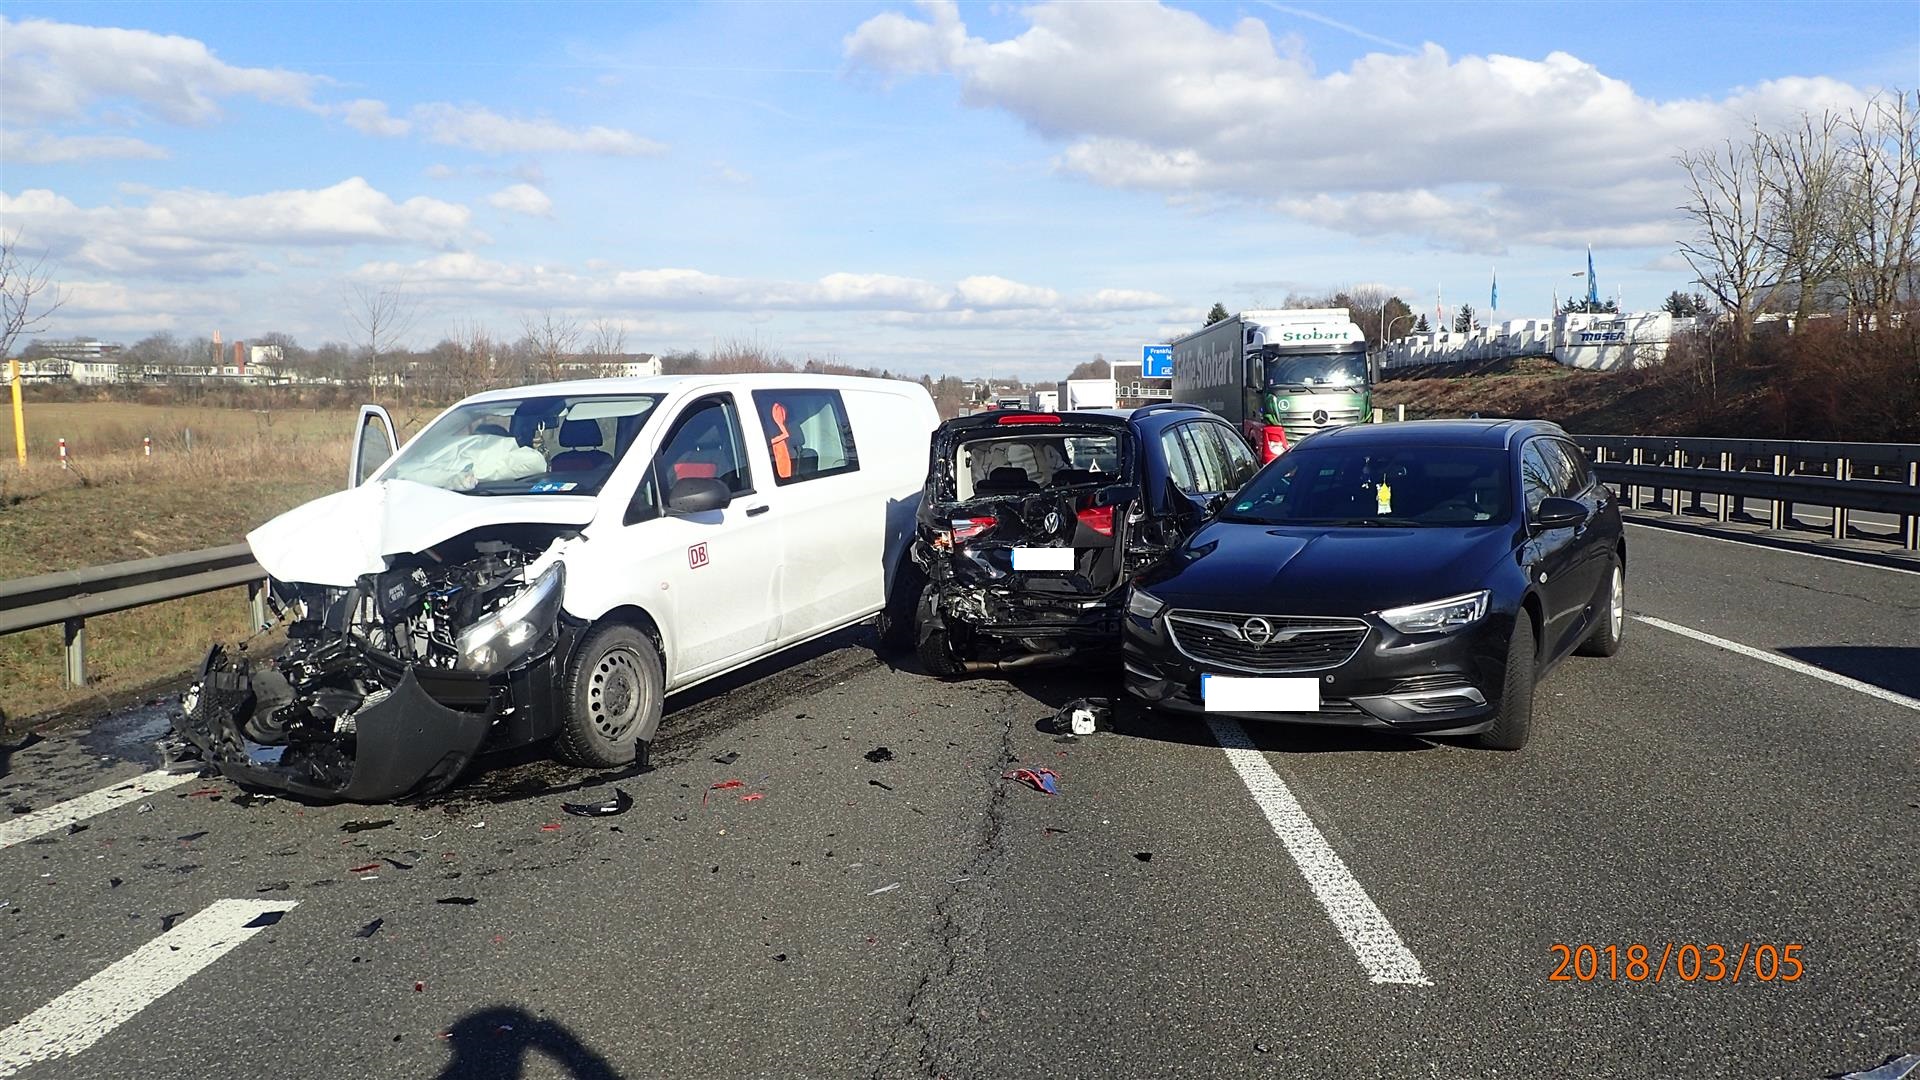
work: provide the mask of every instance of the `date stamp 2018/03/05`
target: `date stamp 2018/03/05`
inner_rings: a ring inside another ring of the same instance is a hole
[[[1585,943],[1573,945],[1553,942],[1548,951],[1554,960],[1548,981],[1660,982],[1672,978],[1688,984],[1698,982],[1738,984],[1744,975],[1749,981],[1790,983],[1799,980],[1804,974],[1800,943],[1742,943],[1737,950],[1718,943],[1667,943],[1656,947],[1640,943],[1626,945]]]

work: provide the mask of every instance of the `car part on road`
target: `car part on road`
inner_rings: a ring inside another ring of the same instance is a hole
[[[1059,777],[1053,770],[1046,768],[1031,769],[1021,768],[1003,774],[1002,780],[1013,780],[1050,796],[1058,794]]]
[[[888,747],[882,746],[867,752],[863,755],[866,760],[873,763],[891,762],[895,757]]]
[[[616,788],[614,792],[614,798],[605,802],[594,804],[563,803],[561,807],[563,812],[573,816],[592,817],[617,816],[628,812],[634,804],[633,798],[622,789]]]
[[[1059,734],[1079,736],[1088,735],[1110,726],[1114,703],[1109,698],[1076,698],[1061,708],[1054,718],[1053,730]]]

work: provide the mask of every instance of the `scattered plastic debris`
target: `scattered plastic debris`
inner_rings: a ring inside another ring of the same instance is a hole
[[[893,760],[894,756],[889,748],[882,746],[868,752],[864,756],[867,761],[875,763],[887,762]]]
[[[563,812],[570,815],[586,817],[616,816],[628,812],[634,804],[633,798],[622,789],[615,788],[613,800],[595,804],[563,803],[561,807]]]
[[[163,915],[161,918],[161,924],[163,933],[171,930],[175,924],[177,920],[186,915],[186,912],[182,911]]]
[[[729,765],[737,761],[740,755],[738,751],[729,751],[722,754],[713,756],[711,760],[718,764]]]
[[[90,825],[78,822],[73,822],[68,826],[67,835],[74,835],[88,830]]]
[[[422,992],[425,990],[426,984],[422,981],[416,981],[414,984],[414,992]]]
[[[178,841],[184,843],[190,843],[203,838],[209,834],[210,830],[202,830],[177,837]]]
[[[561,830],[562,826],[559,822],[550,822],[539,825],[539,831],[546,832],[553,832]]]
[[[375,918],[352,933],[352,937],[360,939],[369,939],[379,932],[384,922],[384,918]]]
[[[1055,732],[1063,735],[1082,736],[1092,734],[1101,729],[1110,728],[1113,709],[1112,699],[1099,697],[1077,698],[1067,703],[1056,715],[1054,723]]]
[[[343,824],[339,831],[346,833],[357,833],[390,827],[395,823],[393,819],[360,819]]]
[[[472,906],[478,902],[476,897],[449,896],[435,900],[436,904],[456,906]]]
[[[703,793],[702,806],[706,807],[711,792],[718,791],[745,788],[744,782],[738,779],[729,779],[709,786],[707,792]]]
[[[483,829],[487,827],[486,822],[484,820],[473,823],[470,828],[474,829]]]
[[[740,802],[749,802],[762,800],[765,793],[755,792],[744,795],[740,797]]]
[[[1890,1058],[1878,1066],[1866,1071],[1843,1074],[1837,1080],[1913,1080],[1920,1077],[1920,1053],[1913,1053],[1895,1058]]]
[[[1032,769],[1022,768],[1003,774],[1002,779],[1017,781],[1051,796],[1058,794],[1059,777],[1053,770],[1045,768]]]
[[[898,889],[902,886],[900,882],[895,882],[870,891],[867,895],[872,896],[890,892]]]
[[[788,959],[786,953],[778,953],[771,958],[776,962],[784,962]]]
[[[137,813],[144,814],[152,812],[153,808],[150,803],[142,803],[137,809]]]
[[[366,873],[380,869],[382,864],[377,861],[375,862],[352,868],[347,872],[357,874]]]
[[[1271,1048],[1264,1042],[1255,1042],[1253,1048],[1257,1053],[1266,1054],[1271,1052]]]
[[[1153,857],[1153,852],[1136,852],[1133,857],[1140,862],[1150,862]]]
[[[1043,833],[1047,835],[1067,834],[1070,830],[1066,827],[1047,826],[1043,828]]]
[[[889,791],[894,791],[892,786],[876,779],[869,779],[867,784]]]
[[[118,877],[109,877],[109,888],[117,888],[123,884],[123,879]]]
[[[233,805],[249,808],[259,804],[275,800],[276,796],[269,794],[245,792],[235,796],[231,801]]]

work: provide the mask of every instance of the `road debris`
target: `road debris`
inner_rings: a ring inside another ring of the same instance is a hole
[[[342,825],[339,831],[346,833],[357,833],[390,827],[395,823],[393,819],[361,819],[348,822]]]
[[[869,779],[867,784],[889,791],[893,791],[894,787],[876,779]]]
[[[69,824],[67,831],[67,835],[74,835],[88,830],[90,825],[78,822],[74,822]]]
[[[749,802],[762,800],[765,793],[755,792],[744,795],[740,797],[740,802]]]
[[[1133,857],[1140,862],[1150,862],[1153,857],[1153,852],[1136,852]]]
[[[711,760],[718,764],[727,765],[733,764],[740,756],[739,751],[729,751],[725,753],[713,756]]]
[[[702,797],[702,806],[705,807],[712,792],[742,788],[746,786],[742,780],[736,779],[729,779],[711,785]]]
[[[276,796],[270,794],[243,792],[230,800],[233,805],[249,808],[267,802],[276,800]]]
[[[539,831],[546,832],[553,832],[561,830],[563,824],[556,822],[550,822],[539,825]]]
[[[894,756],[890,749],[884,746],[880,746],[868,752],[864,756],[867,761],[874,763],[880,763],[894,760]]]
[[[898,889],[902,886],[900,882],[895,882],[870,891],[867,895],[872,896],[890,892]]]
[[[1051,796],[1058,795],[1059,776],[1053,770],[1045,768],[1032,769],[1022,768],[1003,774],[1002,780],[1014,780]]]
[[[1059,734],[1077,736],[1089,735],[1103,729],[1110,729],[1113,710],[1113,699],[1098,697],[1074,699],[1061,708],[1054,719],[1054,731]]]
[[[150,803],[142,803],[137,809],[137,813],[144,814],[152,812],[153,808]]]
[[[347,872],[355,874],[361,874],[366,873],[380,869],[382,864],[378,861],[353,868]]]
[[[575,816],[590,817],[616,816],[628,812],[634,804],[633,798],[622,789],[614,788],[614,799],[597,804],[563,803],[561,808],[564,813]]]
[[[456,906],[472,906],[478,902],[476,897],[449,896],[435,900],[436,904]]]
[[[384,918],[375,918],[358,929],[350,936],[360,939],[369,939],[379,932],[384,922]]]
[[[1920,1053],[1913,1053],[1895,1058],[1890,1058],[1878,1066],[1866,1071],[1850,1073],[1839,1076],[1837,1080],[1913,1080],[1920,1077]]]

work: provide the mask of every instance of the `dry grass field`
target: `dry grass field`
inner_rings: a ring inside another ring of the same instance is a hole
[[[245,532],[284,510],[343,486],[350,444],[351,410],[260,410],[148,405],[122,402],[38,403],[29,400],[26,413],[30,453],[25,469],[15,462],[10,409],[0,431],[0,580],[238,542]],[[14,726],[46,712],[92,706],[192,668],[212,641],[245,633],[245,592],[237,589],[112,615],[88,622],[91,685],[83,690],[62,687],[61,634],[55,627],[0,638],[0,709]],[[69,468],[61,469],[53,449],[63,436],[69,445]],[[431,416],[395,416],[404,430]],[[145,437],[154,439],[151,458],[141,448]]]

